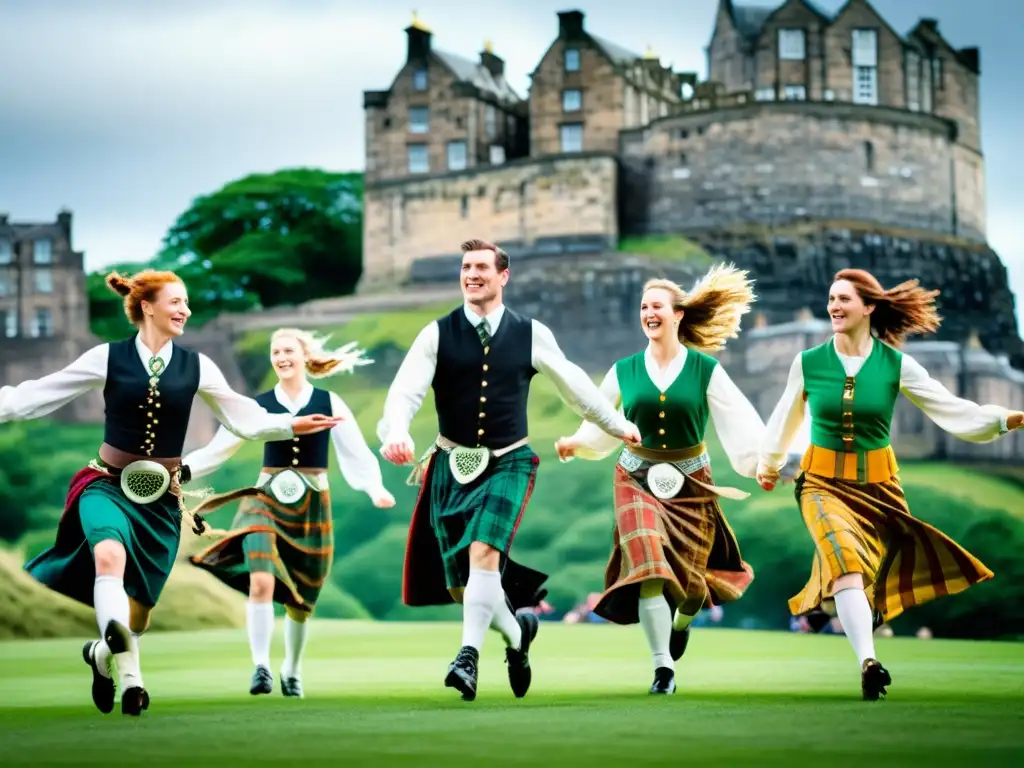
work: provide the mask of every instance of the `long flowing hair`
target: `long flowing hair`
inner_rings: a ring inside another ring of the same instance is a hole
[[[900,346],[908,336],[934,333],[940,327],[941,319],[935,305],[935,298],[940,294],[940,290],[928,290],[921,287],[916,279],[906,281],[886,290],[871,273],[858,269],[843,269],[835,274],[834,281],[844,280],[850,282],[864,303],[876,307],[869,317],[872,332],[882,341],[893,346]]]
[[[350,342],[339,348],[331,350],[326,348],[328,337],[317,336],[307,331],[295,328],[279,328],[272,334],[271,343],[280,338],[294,338],[302,349],[305,361],[304,365],[306,373],[313,378],[324,378],[343,373],[350,373],[357,367],[374,363],[374,361],[365,357],[365,351],[359,348],[357,341]]]
[[[723,349],[728,339],[738,337],[742,316],[750,311],[751,306],[756,298],[747,272],[729,264],[715,266],[687,292],[674,282],[666,279],[654,279],[647,282],[643,289],[644,293],[651,289],[664,289],[670,294],[673,310],[683,310],[684,315],[678,329],[678,338],[685,346],[704,351],[714,351]]]

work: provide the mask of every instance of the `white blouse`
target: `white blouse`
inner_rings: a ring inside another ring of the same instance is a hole
[[[550,330],[540,322],[532,320],[532,363],[535,369],[553,382],[564,402],[582,418],[596,423],[599,429],[609,433],[620,434],[626,431],[628,423],[620,413],[611,407],[585,372],[566,358]],[[422,403],[436,371],[439,336],[439,326],[435,320],[422,329],[411,346],[388,392],[384,407],[383,417],[378,424],[377,433],[382,443],[412,442],[409,431],[412,420]],[[491,335],[495,334],[504,313],[504,306],[500,306],[484,319],[464,305],[465,315],[475,328],[484,321]]]
[[[755,477],[759,446],[764,430],[764,424],[756,410],[728,375],[721,364],[715,366],[708,383],[707,396],[711,422],[734,470],[743,477]],[[580,459],[601,460],[622,445],[585,422],[571,438],[581,442],[576,454]],[[681,345],[678,353],[663,370],[659,370],[649,347],[644,352],[645,371],[658,389],[663,392],[667,391],[682,372],[688,353],[687,347]],[[604,397],[621,411],[621,393],[614,364],[606,374],[599,388]]]
[[[88,350],[64,369],[38,379],[0,388],[0,423],[40,418],[49,414],[91,390],[101,389],[106,384],[109,344],[101,344]],[[254,400],[232,390],[222,372],[210,358],[200,352],[200,376],[198,394],[227,428],[244,439],[255,440],[270,440],[287,439],[293,436],[291,424],[292,416],[288,414],[271,414]],[[147,366],[152,354],[136,335],[136,347],[143,365]],[[168,342],[157,354],[163,361],[166,369],[173,355],[173,342]]]
[[[900,391],[941,429],[963,440],[976,443],[989,442],[1008,432],[1007,419],[1011,411],[998,405],[981,405],[955,396],[939,382],[932,378],[921,364],[904,352],[901,359]],[[785,464],[787,455],[802,454],[810,444],[810,413],[804,399],[804,382],[800,353],[791,364],[787,385],[779,402],[768,420],[760,458],[761,466],[779,471]],[[861,368],[867,357],[845,355],[835,350],[848,376],[855,376]]]
[[[337,394],[329,392],[333,415],[343,417],[343,421],[331,428],[330,435],[341,473],[347,484],[355,490],[365,492],[373,501],[388,494],[383,485],[381,470],[377,460],[364,439],[353,413]],[[183,463],[189,466],[193,478],[199,478],[210,474],[230,459],[239,449],[244,442],[222,426],[211,441],[205,446],[192,452],[183,458]],[[273,390],[276,398],[288,411],[291,417],[307,405],[314,391],[313,386],[307,382],[298,397],[293,401],[278,383]],[[318,478],[318,486],[322,491],[328,488],[327,473],[323,471]],[[270,477],[265,473],[260,473],[257,484],[265,483]]]

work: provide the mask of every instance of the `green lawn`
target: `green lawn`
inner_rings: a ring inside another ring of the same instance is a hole
[[[680,690],[674,697],[649,697],[650,663],[640,627],[542,625],[533,651],[534,685],[526,699],[515,700],[508,689],[499,637],[491,633],[485,646],[478,700],[467,704],[442,683],[445,667],[461,639],[458,624],[393,624],[321,621],[313,625],[304,673],[305,701],[248,695],[248,648],[243,630],[211,630],[193,634],[151,633],[143,641],[144,676],[152,697],[152,708],[138,721],[97,713],[89,700],[89,674],[80,658],[80,640],[0,643],[0,747],[4,765],[89,764],[233,765],[238,764],[428,765],[471,766],[580,764],[897,766],[910,764],[999,766],[1024,763],[1024,644],[879,639],[877,650],[896,680],[886,701],[860,702],[857,665],[844,638],[698,628],[679,672]],[[282,641],[279,627],[274,650],[274,670],[279,665]]]

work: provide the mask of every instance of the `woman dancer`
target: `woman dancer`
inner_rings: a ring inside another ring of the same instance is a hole
[[[183,512],[181,484],[190,480],[180,459],[195,395],[199,396],[227,428],[250,440],[285,439],[330,428],[342,419],[320,415],[271,414],[252,399],[232,391],[219,368],[206,356],[177,345],[190,313],[186,287],[173,272],[146,270],[129,279],[113,272],[107,276],[107,285],[124,299],[124,313],[139,332],[124,340],[95,346],[61,371],[19,385],[0,388],[0,423],[42,417],[89,391],[102,388],[105,405],[104,439],[96,459],[73,476],[54,545],[24,566],[43,585],[94,608],[102,639],[85,644],[84,659],[93,671],[92,700],[104,714],[113,711],[115,688],[109,664],[112,655],[120,678],[122,714],[137,716],[150,704],[140,670],[138,644],[172,568],[179,544],[183,516],[201,534],[203,521]]]
[[[796,491],[803,519],[816,547],[810,578],[803,590],[788,602],[792,615],[804,615],[820,607],[834,608],[860,664],[863,699],[877,701],[891,683],[890,673],[875,658],[873,629],[908,609],[942,595],[955,594],[994,575],[984,564],[936,529],[912,516],[897,476],[898,468],[889,438],[897,395],[901,392],[941,428],[970,442],[988,442],[1022,425],[1024,414],[992,405],[983,406],[955,397],[908,355],[896,349],[908,335],[935,332],[941,323],[933,303],[938,291],[925,291],[914,279],[887,290],[868,272],[851,268],[836,273],[827,303],[834,334],[828,342],[798,354],[791,365],[787,387],[768,422],[757,479],[769,491],[778,480],[787,452],[804,419],[806,401],[810,419],[810,444],[803,456]]]
[[[255,486],[206,499],[194,511],[205,512],[242,497],[230,534],[190,559],[194,565],[210,571],[227,584],[248,595],[247,622],[250,648],[255,669],[249,690],[252,695],[271,693],[270,650],[274,624],[273,600],[285,605],[285,657],[281,672],[281,691],[285,696],[302,697],[301,660],[307,636],[307,621],[330,571],[334,553],[330,497],[327,477],[329,444],[333,443],[343,477],[353,489],[365,492],[378,508],[392,507],[396,501],[384,487],[379,464],[368,447],[348,406],[335,393],[312,386],[306,377],[321,378],[352,371],[356,366],[370,363],[352,343],[336,351],[325,351],[320,340],[299,329],[277,329],[271,339],[270,358],[279,383],[255,399],[270,412],[298,415],[317,414],[342,417],[343,421],[328,432],[264,444],[263,468]],[[223,427],[206,447],[189,454],[184,460],[194,479],[210,474],[234,455],[244,442]]]
[[[644,435],[642,447],[623,448],[614,471],[615,532],[614,546],[605,574],[605,590],[593,611],[619,625],[640,622],[646,634],[655,668],[651,694],[667,694],[676,691],[674,664],[685,652],[692,620],[705,603],[718,604],[739,600],[753,578],[753,570],[742,560],[738,544],[716,497],[743,499],[750,494],[712,485],[710,461],[703,441],[709,415],[735,472],[753,479],[757,463],[757,447],[764,425],[757,413],[716,360],[701,350],[717,350],[738,334],[740,322],[754,298],[746,273],[728,266],[713,268],[688,294],[670,280],[652,280],[645,285],[640,305],[640,325],[649,342],[645,350],[614,363],[599,388]],[[585,422],[572,437],[560,439],[555,445],[560,459],[601,459],[622,445]]]

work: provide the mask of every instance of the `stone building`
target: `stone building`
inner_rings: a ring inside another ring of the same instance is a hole
[[[38,378],[68,364],[98,341],[90,335],[83,253],[74,249],[72,234],[73,214],[62,209],[54,222],[18,222],[10,220],[9,214],[0,214],[0,383],[9,384]],[[98,395],[81,398],[62,409],[62,418],[74,421],[90,421],[102,418],[102,402]]]

